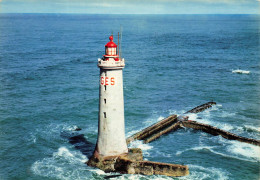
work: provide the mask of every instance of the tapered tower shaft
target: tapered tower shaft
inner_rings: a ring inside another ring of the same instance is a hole
[[[100,69],[100,74],[99,97],[99,120],[98,139],[95,151],[95,155],[108,156],[115,156],[129,152],[126,144],[125,133],[124,110],[123,82],[123,75],[122,71],[125,65],[124,59],[120,59],[117,53],[117,45],[113,41],[113,36],[110,36],[110,42],[107,43],[105,47],[105,55],[103,55],[103,58],[98,60],[98,66]]]

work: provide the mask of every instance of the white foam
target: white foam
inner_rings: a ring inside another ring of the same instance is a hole
[[[212,148],[213,148],[215,147],[207,146],[198,146],[200,147],[195,147],[189,148],[185,150],[181,151],[177,151],[176,154],[178,156],[187,151],[198,151],[206,149],[206,150],[210,150],[210,152]]]
[[[222,107],[222,104],[217,104],[214,106],[221,107]]]
[[[235,128],[231,125],[226,123],[220,123],[222,124],[217,124],[217,126],[221,129],[226,130],[224,131],[229,131]]]
[[[85,179],[85,178],[89,172],[86,171],[86,165],[83,163],[87,161],[87,158],[82,154],[78,151],[71,151],[65,147],[60,147],[57,152],[54,152],[52,156],[47,158],[44,158],[33,163],[31,167],[32,172],[36,174],[37,175],[50,178],[62,179],[66,180],[73,179],[81,180],[79,179]]]
[[[99,175],[103,175],[106,174],[103,170],[97,169],[90,169],[89,171],[93,172]]]
[[[57,156],[62,156],[66,158],[68,157],[71,158],[69,157],[74,157],[72,153],[66,148],[64,147],[60,147],[62,148],[59,148],[57,153],[54,154]]]
[[[230,112],[222,111],[220,115],[220,117],[232,117],[236,115],[236,113],[232,112]]]
[[[189,120],[197,120],[198,116],[197,114],[193,113],[187,113],[187,116],[189,116]]]
[[[169,110],[169,114],[171,115],[172,114],[178,114],[176,110]]]
[[[137,174],[128,175],[130,174],[126,175],[124,175],[119,177],[119,178],[116,179],[121,180],[138,180],[142,179],[147,180],[147,179],[158,180],[172,180],[172,177],[158,175],[148,176]]]
[[[150,150],[154,147],[149,144],[145,144],[141,141],[137,141],[139,140],[135,141],[131,142],[131,143],[129,147],[132,148],[138,148],[142,149],[143,153],[143,155],[148,156],[149,158],[150,154],[149,150]]]
[[[211,120],[212,117],[211,112],[213,110],[217,110],[215,109],[208,109],[206,110],[200,114],[200,119],[197,114],[192,114],[194,113],[186,114],[188,115],[190,120],[194,120],[198,122],[210,125],[224,130],[229,131],[235,128],[231,124],[220,122],[216,122]],[[229,117],[237,115],[235,113],[231,113],[223,111],[221,113],[221,117]],[[215,107],[217,106],[212,106]]]
[[[260,161],[260,155],[259,157],[260,151],[260,147],[253,145],[245,143],[243,143],[235,141],[230,141],[230,145],[227,146],[227,151],[237,155],[241,155],[248,158],[253,160]]]
[[[201,166],[195,165],[188,165],[190,170],[190,174],[189,176],[179,177],[179,179],[184,180],[204,179],[210,179],[221,180],[225,180],[229,179],[228,176],[229,175],[225,170],[212,167],[206,168]]]
[[[218,155],[221,156],[229,158],[237,159],[239,160],[252,162],[256,162],[256,160],[254,159],[249,158],[241,157],[235,155],[231,155],[227,153],[222,153],[215,150],[214,149],[218,148],[215,146],[200,146],[198,147],[189,148],[187,149],[182,151],[178,151],[176,152],[176,156],[180,156],[183,153],[189,151],[200,151],[205,150],[210,151],[210,152]]]
[[[29,133],[31,134],[27,137],[26,138],[27,141],[34,144],[38,141],[37,140],[36,135],[32,133]]]
[[[70,125],[69,126],[65,126],[64,125],[63,130],[73,131],[79,127],[75,125]]]
[[[157,121],[160,121],[164,119],[166,117],[160,116],[157,118]]]
[[[129,147],[132,148],[139,148],[143,150],[144,151],[145,151],[149,150],[153,148],[154,147],[148,144],[145,144],[141,141],[136,140],[138,141],[133,141],[130,145]]]
[[[246,129],[251,130],[256,132],[260,132],[260,127],[247,125],[244,125]]]
[[[250,71],[238,69],[234,70],[232,70],[232,73],[245,74],[250,74]]]

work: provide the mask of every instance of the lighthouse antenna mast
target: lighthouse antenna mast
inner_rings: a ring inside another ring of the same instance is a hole
[[[120,60],[122,56],[122,50],[121,46],[122,42],[122,26],[120,26],[120,41],[119,52],[119,56]]]
[[[119,43],[119,31],[118,33],[118,43],[117,54],[119,55],[119,46],[120,48]],[[119,58],[120,58],[121,57],[119,57]]]

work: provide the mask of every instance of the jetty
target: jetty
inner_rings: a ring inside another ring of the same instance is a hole
[[[234,140],[259,146],[260,146],[260,141],[258,140],[253,139],[240,136],[237,135],[206,124],[200,123],[193,120],[189,120],[189,116],[184,116],[170,115],[170,116],[144,129],[127,138],[126,140],[127,144],[129,144],[133,141],[138,140],[142,140],[144,144],[145,143],[149,143],[155,140],[168,133],[176,130],[180,128],[191,128],[197,130],[199,130],[212,135],[217,136],[219,135],[229,140]],[[215,102],[208,102],[204,104],[203,104],[192,109],[186,112],[185,114],[190,113],[196,113],[201,112],[211,107],[217,103]]]

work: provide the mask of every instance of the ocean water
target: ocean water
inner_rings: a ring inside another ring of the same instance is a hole
[[[189,114],[190,119],[209,124],[245,137],[260,139],[260,47],[259,43],[260,33],[260,15],[83,15],[61,14],[0,14],[0,180],[18,179],[35,180],[59,179],[64,180],[103,179],[112,174],[84,165],[92,151],[97,139],[99,70],[97,66],[97,58],[102,57],[109,36],[112,32],[117,40],[117,32],[122,28],[122,55],[126,61],[124,72],[124,88],[126,132],[128,136],[172,114],[180,115],[196,106],[214,100],[218,105],[199,114]],[[202,179],[207,180],[211,179],[258,180],[260,176],[260,149],[256,146],[225,139],[189,129],[180,129],[146,145],[139,141],[132,143],[130,147],[141,147],[146,160],[189,165],[190,176],[176,178],[161,176],[121,175],[112,179],[174,179],[187,180]],[[72,143],[69,139],[73,134],[75,127],[80,127],[87,142]],[[248,74],[238,74],[231,71],[239,69],[251,72]]]

